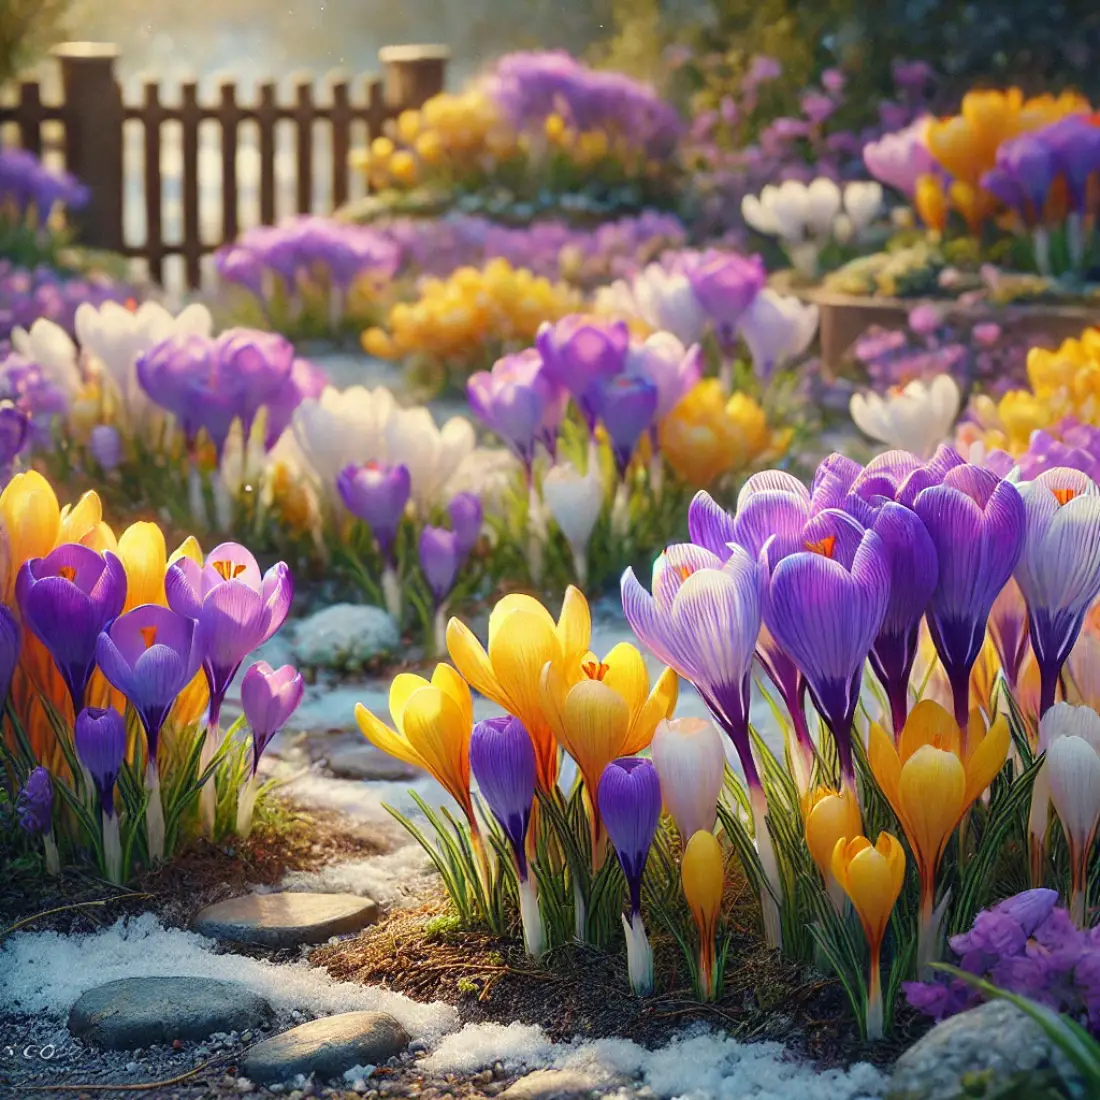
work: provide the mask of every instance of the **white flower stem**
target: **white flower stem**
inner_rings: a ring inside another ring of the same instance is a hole
[[[217,792],[215,776],[212,775],[199,791],[199,801],[200,825],[205,837],[214,838],[216,828]],[[220,730],[216,727],[208,726],[203,736],[203,746],[200,756],[199,773],[204,772],[209,765],[220,744]]]
[[[528,561],[533,583],[537,586],[541,581],[544,569],[544,546],[547,536],[547,530],[543,505],[534,478],[529,480],[527,520],[528,536]]]
[[[624,913],[621,915],[626,941],[627,951],[628,971],[632,988],[636,995],[645,996],[653,991],[653,954],[640,913],[633,913],[629,923]]]
[[[770,890],[765,886],[761,893],[761,904],[766,941],[769,947],[775,949],[780,948],[782,939],[779,907],[776,899],[782,897],[782,885],[779,874],[777,857],[767,824],[768,811],[766,797],[762,787],[753,784],[749,789],[756,845],[765,877]]]
[[[145,786],[148,796],[146,808],[146,823],[147,845],[150,862],[154,864],[163,861],[165,854],[165,824],[159,772],[155,759],[147,763],[145,775]]]
[[[59,850],[52,830],[43,834],[43,842],[45,859],[47,871],[50,875],[56,876],[60,875],[61,867]]]
[[[537,883],[533,875],[520,879],[518,891],[525,949],[528,955],[536,959],[541,957],[545,950],[545,929],[539,905]]]
[[[330,281],[328,299],[328,322],[330,333],[335,336],[339,333],[344,314],[345,299],[343,291]]]
[[[384,604],[386,610],[400,627],[401,623],[401,586],[395,568],[391,565],[387,564],[384,568],[382,576],[382,587]]]
[[[105,872],[107,878],[111,883],[122,884],[125,879],[123,872],[123,858],[120,831],[120,820],[116,813],[108,814],[104,812],[101,817]]]
[[[664,473],[664,466],[661,454],[655,451],[649,461],[649,486],[654,502],[659,501],[663,495]]]
[[[575,576],[578,583],[578,587],[582,592],[586,590],[588,578],[587,544],[582,546],[571,544],[570,547],[572,555]]]
[[[251,833],[254,811],[260,786],[259,778],[251,772],[239,789],[237,806],[236,829],[237,835],[246,839]]]
[[[433,655],[443,655],[446,651],[446,641],[447,609],[445,604],[439,606],[434,613],[432,631]]]
[[[626,536],[629,531],[629,488],[625,480],[620,480],[617,484],[613,500],[611,516],[611,525],[612,537],[617,540]]]
[[[1050,250],[1050,238],[1047,230],[1041,226],[1035,228],[1032,233],[1033,248],[1037,267],[1039,274],[1043,276],[1049,276],[1052,270]]]
[[[723,394],[728,397],[732,394],[733,384],[733,365],[732,360],[724,356],[720,365],[718,378]]]
[[[586,474],[590,474],[594,471],[598,471],[600,465],[599,444],[594,435],[590,435],[588,444]]]

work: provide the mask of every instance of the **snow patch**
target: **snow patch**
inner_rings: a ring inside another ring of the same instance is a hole
[[[90,989],[122,978],[184,976],[238,981],[266,998],[276,1010],[317,1016],[350,1011],[384,1011],[394,1016],[411,1036],[431,1045],[459,1025],[455,1008],[441,1003],[420,1004],[390,990],[331,979],[326,972],[303,961],[279,964],[232,954],[218,954],[216,944],[195,932],[164,928],[153,914],[145,914],[88,935],[66,936],[54,932],[16,933],[0,945],[0,1001],[9,1012],[65,1019],[76,1000]]]
[[[818,1071],[810,1064],[790,1056],[782,1044],[770,1042],[748,1044],[702,1028],[692,1029],[652,1052],[624,1038],[553,1044],[540,1027],[515,1023],[506,1027],[498,1024],[471,1024],[446,1036],[421,1064],[425,1070],[436,1073],[469,1073],[501,1061],[511,1069],[558,1069],[582,1073],[591,1079],[594,1087],[629,1076],[638,1079],[661,1100],[832,1100],[876,1100],[885,1094],[887,1079],[873,1066],[861,1062],[845,1070]]]
[[[410,905],[434,879],[436,872],[427,854],[419,844],[410,843],[389,853],[334,863],[316,870],[288,872],[278,887],[260,888],[255,892],[277,892],[281,891],[347,893],[370,898],[385,908]]]

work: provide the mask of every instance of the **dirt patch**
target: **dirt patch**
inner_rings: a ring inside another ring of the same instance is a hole
[[[117,887],[79,869],[67,869],[58,879],[36,872],[6,875],[0,885],[0,939],[18,923],[34,932],[50,930],[65,934],[87,933],[112,924],[121,917],[153,911],[167,926],[186,927],[201,907],[248,892],[251,887],[276,885],[289,871],[310,871],[344,859],[370,856],[386,850],[386,843],[369,829],[350,824],[338,814],[319,810],[307,813],[276,799],[247,841],[236,838],[220,845],[199,839],[162,867],[143,873],[127,887]]]
[[[577,943],[557,948],[537,965],[523,953],[519,937],[505,939],[456,927],[443,896],[416,909],[395,912],[354,939],[314,949],[309,959],[338,979],[380,985],[422,1001],[441,1000],[455,1005],[463,1021],[538,1024],[554,1039],[621,1037],[653,1048],[694,1022],[707,1023],[745,1041],[776,1040],[825,1068],[867,1061],[887,1067],[927,1026],[905,1010],[891,1041],[872,1045],[862,1042],[840,983],[813,969],[788,962],[746,930],[734,930],[721,997],[713,1004],[700,1004],[693,995],[688,968],[676,941],[662,930],[650,929],[656,977],[654,995],[640,1000],[630,991],[624,950],[607,951]]]

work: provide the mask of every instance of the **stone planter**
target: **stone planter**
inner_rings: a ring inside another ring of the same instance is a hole
[[[971,324],[989,321],[999,324],[1007,332],[1032,337],[1043,337],[1056,342],[1077,336],[1090,325],[1100,325],[1100,303],[1087,305],[1042,304],[1038,303],[997,306],[986,303],[967,305],[943,299],[894,299],[850,296],[812,289],[798,291],[799,296],[818,305],[820,312],[819,341],[823,366],[833,373],[842,365],[845,355],[860,336],[872,326],[894,329],[905,328],[910,310],[922,304],[930,304],[940,310],[947,319]]]

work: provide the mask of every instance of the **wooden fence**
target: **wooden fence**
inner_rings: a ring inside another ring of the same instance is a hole
[[[260,224],[273,224],[276,219],[276,133],[279,123],[291,122],[295,131],[295,208],[300,214],[313,212],[315,193],[315,122],[330,126],[331,197],[334,207],[348,201],[350,174],[348,162],[353,124],[365,124],[368,135],[377,136],[386,122],[405,109],[418,107],[443,89],[448,53],[443,47],[391,46],[380,51],[383,77],[362,79],[363,98],[353,97],[351,82],[340,78],[328,85],[327,102],[317,102],[313,78],[299,79],[292,103],[280,104],[275,82],[261,83],[254,103],[240,103],[236,81],[221,82],[218,103],[199,103],[197,82],[182,83],[178,103],[164,103],[159,82],[146,81],[141,104],[126,104],[115,69],[118,50],[109,44],[69,43],[53,51],[60,65],[62,101],[54,104],[44,103],[38,82],[20,83],[17,102],[0,108],[0,124],[14,124],[22,146],[40,156],[43,150],[43,124],[60,123],[64,129],[63,148],[66,167],[88,187],[91,200],[76,220],[81,241],[90,247],[108,249],[147,261],[150,277],[161,283],[166,256],[182,256],[188,288],[200,286],[202,257],[238,235],[241,225],[237,162],[242,124],[253,124],[258,134]],[[200,212],[199,139],[201,124],[213,122],[220,128],[221,198],[220,240],[203,240]],[[182,145],[180,189],[183,233],[177,240],[164,240],[162,211],[166,179],[162,171],[162,137],[165,123],[179,124]],[[124,133],[128,122],[138,122],[143,129],[143,188],[128,188]],[[144,207],[145,241],[137,243],[126,240],[126,204],[139,198]]]

